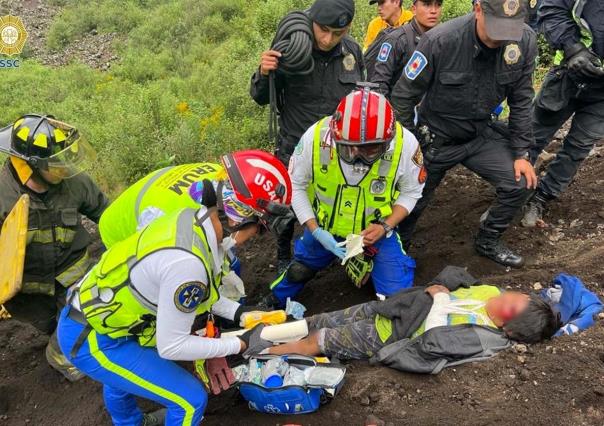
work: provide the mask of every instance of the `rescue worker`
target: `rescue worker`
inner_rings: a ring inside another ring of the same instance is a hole
[[[319,270],[326,268],[335,258],[343,259],[346,251],[338,243],[351,234],[361,234],[368,253],[347,260],[347,274],[357,286],[363,285],[370,274],[378,297],[387,296],[412,285],[415,266],[414,260],[407,256],[394,229],[413,209],[421,194],[425,174],[423,170],[422,154],[415,137],[395,121],[393,109],[385,97],[373,91],[365,84],[344,98],[332,115],[322,119],[307,130],[297,147],[290,164],[293,192],[292,206],[300,223],[304,225],[304,235],[295,242],[294,261],[279,278],[271,284],[272,296],[265,304],[283,306],[288,298],[294,298]]]
[[[279,112],[279,129],[276,155],[286,166],[302,134],[315,122],[324,116],[332,113],[340,100],[355,88],[356,82],[364,80],[364,69],[361,48],[348,34],[355,10],[353,0],[316,0],[306,13],[310,19],[314,38],[314,46],[311,53],[314,66],[310,73],[304,75],[280,73],[280,62],[283,61],[282,52],[268,50],[262,53],[260,66],[251,79],[250,95],[260,105],[266,105],[270,103],[269,88],[269,73],[274,72],[276,93]],[[293,225],[278,238],[278,269],[282,271],[291,259],[291,243],[293,232]]]
[[[370,0],[369,5],[377,4],[378,16],[371,20],[368,25],[363,47],[363,51],[366,51],[382,31],[389,28],[397,28],[409,22],[413,17],[413,12],[403,9],[403,0]]]
[[[240,323],[247,310],[235,302],[220,296],[218,292],[225,262],[223,232],[216,208],[203,206],[198,209],[185,208],[162,216],[128,238],[113,245],[70,294],[69,303],[61,313],[58,330],[59,342],[63,351],[78,368],[93,379],[102,383],[106,407],[115,425],[163,424],[170,425],[198,425],[202,419],[207,401],[207,394],[201,382],[174,361],[212,360],[238,353],[250,354],[257,353],[271,345],[259,337],[261,325],[239,338],[231,337],[209,338],[190,333],[196,316],[208,312]],[[278,206],[285,206],[291,199],[291,184],[285,167],[271,155],[245,152],[224,156],[223,161],[239,202],[265,215]],[[167,408],[144,416],[136,405],[135,396],[151,399]]]
[[[449,170],[460,163],[492,184],[496,190],[496,199],[482,223],[474,245],[478,253],[506,266],[519,267],[524,263],[523,257],[510,249],[501,240],[501,236],[535,187],[537,180],[532,164],[528,160],[528,151],[534,140],[530,123],[531,104],[534,93],[532,79],[537,51],[535,34],[524,22],[527,3],[519,0],[484,0],[476,2],[473,13],[449,21],[424,34],[392,93],[392,102],[403,125],[414,129],[414,108],[423,97],[419,110],[419,122],[415,129],[424,153],[428,175],[422,198],[409,218],[402,223],[399,232],[407,247],[417,220],[430,201],[435,190]],[[491,121],[492,111],[506,98],[510,110],[508,126],[498,121]]]
[[[59,349],[55,333],[57,313],[64,307],[66,290],[79,280],[87,271],[91,263],[87,249],[91,241],[90,236],[81,223],[82,214],[94,222],[98,221],[107,204],[107,198],[88,175],[80,172],[83,163],[93,150],[74,127],[59,121],[49,115],[26,114],[10,125],[0,130],[0,151],[9,155],[0,175],[0,227],[21,196],[26,193],[30,198],[27,243],[21,291],[4,305],[15,319],[30,323],[43,333],[51,336],[46,351],[48,363],[72,381],[80,378],[81,374],[69,364]]]
[[[588,155],[597,141],[604,138],[604,70],[602,63],[604,56],[604,5],[600,2],[581,0],[543,0],[539,14],[539,25],[545,37],[554,48],[560,50],[555,59],[557,64],[547,74],[539,93],[535,99],[533,121],[536,143],[530,152],[531,162],[535,162],[540,154],[563,124],[574,114],[571,127],[563,142],[562,147],[548,167],[546,173],[529,203],[522,222],[524,226],[532,227],[543,222],[543,212],[548,202],[557,198],[565,191],[573,179],[583,161]]]
[[[442,0],[414,0],[411,10],[414,17],[409,23],[397,28],[384,30],[378,38],[365,52],[364,59],[367,72],[367,80],[380,85],[379,91],[389,98],[392,89],[401,76],[404,67],[414,51],[423,33],[439,24],[442,12]]]

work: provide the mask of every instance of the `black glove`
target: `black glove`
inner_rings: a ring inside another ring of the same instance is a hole
[[[259,324],[250,330],[246,331],[243,335],[239,336],[239,339],[243,341],[246,345],[246,349],[242,354],[244,358],[248,358],[253,355],[257,355],[265,349],[269,348],[273,346],[272,342],[270,342],[261,338],[260,335],[264,327],[264,324]]]
[[[565,56],[568,69],[579,76],[593,79],[604,78],[604,69],[602,66],[601,60],[591,51],[579,42],[565,49]]]
[[[263,217],[262,220],[263,223],[267,229],[276,235],[280,235],[288,229],[293,226],[297,219],[292,210],[288,210],[286,214],[282,215],[268,214]]]
[[[189,189],[189,194],[196,202],[209,208],[216,207],[217,203],[217,199],[216,192],[214,188],[213,184],[209,179],[205,179],[200,182],[194,182]]]

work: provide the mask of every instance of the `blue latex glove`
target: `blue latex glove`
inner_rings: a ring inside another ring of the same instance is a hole
[[[327,250],[331,252],[339,258],[342,259],[345,257],[346,252],[345,248],[341,247],[337,245],[338,243],[335,239],[333,235],[329,232],[319,227],[312,232],[312,236]]]

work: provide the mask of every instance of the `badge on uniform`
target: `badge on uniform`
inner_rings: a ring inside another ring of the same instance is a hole
[[[517,63],[520,59],[521,55],[521,51],[519,47],[516,43],[512,43],[512,44],[507,45],[504,51],[504,59],[507,65],[513,65]]]
[[[370,185],[370,193],[374,195],[384,194],[386,187],[386,182],[382,179],[376,179],[372,181]]]
[[[174,295],[174,302],[177,309],[185,313],[189,313],[194,312],[201,303],[204,297],[206,286],[200,282],[188,282],[179,286]]]
[[[392,45],[390,43],[384,42],[381,47],[379,53],[377,57],[377,61],[384,62],[386,62],[392,49]]]
[[[422,52],[416,50],[413,54],[405,67],[404,71],[407,78],[412,81],[416,79],[418,75],[422,72],[427,65],[428,61]]]
[[[355,58],[353,54],[349,53],[343,59],[343,65],[345,70],[348,71],[353,71],[355,66],[356,62]]]
[[[535,8],[537,5],[537,0],[530,0],[530,1],[529,5],[531,9],[535,9]]]

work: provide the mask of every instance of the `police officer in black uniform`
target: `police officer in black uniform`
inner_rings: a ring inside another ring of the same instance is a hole
[[[376,39],[367,49],[364,55],[364,59],[367,72],[367,81],[379,84],[379,92],[389,97],[394,86],[401,76],[405,65],[415,50],[422,34],[434,27],[439,23],[442,11],[442,0],[413,0],[413,4],[411,9],[415,16],[410,22],[400,27],[383,29]]]
[[[535,102],[533,121],[536,143],[530,152],[531,161],[535,162],[541,152],[545,148],[559,128],[574,114],[572,125],[564,140],[562,148],[548,168],[529,204],[522,222],[524,226],[532,227],[542,222],[543,211],[547,202],[558,197],[569,185],[582,163],[598,140],[604,138],[604,69],[602,63],[604,56],[604,3],[600,1],[576,0],[542,0],[539,16],[539,24],[543,33],[552,46],[560,51],[556,57],[561,64],[553,67],[547,75]]]
[[[424,153],[428,176],[422,197],[411,214],[399,227],[403,242],[408,244],[416,222],[448,170],[460,163],[485,179],[495,187],[497,198],[480,226],[480,230],[475,242],[477,252],[503,265],[517,267],[523,265],[523,258],[504,245],[500,238],[537,183],[533,167],[528,160],[528,151],[534,140],[531,129],[531,106],[534,93],[532,79],[537,51],[535,33],[524,23],[527,3],[520,0],[482,0],[475,3],[475,12],[449,21],[424,34],[395,87],[391,97],[399,118],[405,127],[414,129],[414,108],[424,95],[419,111],[419,120],[416,132]],[[506,98],[510,109],[509,125],[491,120],[491,111]]]
[[[263,52],[259,69],[252,75],[250,91],[252,97],[260,106],[270,103],[269,90],[269,72],[275,72],[275,82],[279,112],[279,130],[276,154],[279,159],[287,165],[295,147],[303,134],[310,126],[323,117],[332,114],[341,99],[356,87],[356,82],[364,80],[364,68],[361,48],[348,34],[355,10],[353,0],[318,0],[305,12],[310,19],[314,38],[312,53],[314,67],[310,73],[303,75],[281,73],[279,69],[282,54],[274,49]],[[278,257],[280,270],[287,266],[291,257],[292,224],[289,230],[279,237]]]

